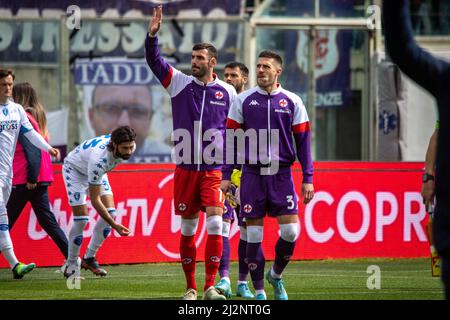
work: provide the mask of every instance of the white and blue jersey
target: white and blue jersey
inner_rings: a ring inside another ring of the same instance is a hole
[[[0,107],[0,180],[3,185],[11,184],[13,174],[12,165],[17,141],[20,134],[25,134],[28,139],[37,147],[43,150],[48,151],[51,147],[33,128],[27,117],[25,112],[22,106],[9,100],[6,104],[1,104]]]
[[[102,195],[112,194],[112,190],[109,184],[107,173],[112,170],[115,166],[123,161],[121,158],[115,158],[112,151],[108,151],[107,147],[110,141],[110,135],[103,135],[83,142],[75,149],[68,154],[64,161],[63,170],[63,175],[70,206],[85,205],[88,192],[89,185],[102,185]]]
[[[6,211],[6,206],[11,192],[13,172],[12,165],[17,141],[20,134],[25,134],[29,141],[42,150],[48,151],[51,147],[33,128],[27,117],[25,112],[22,106],[11,101],[4,104],[0,104],[0,228],[7,228],[8,222]]]

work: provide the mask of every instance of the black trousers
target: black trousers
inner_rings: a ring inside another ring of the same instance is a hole
[[[33,190],[28,190],[25,185],[19,185],[13,186],[7,205],[7,209],[10,231],[28,202],[30,202],[40,225],[52,239],[58,247],[62,254],[67,260],[68,252],[68,241],[66,235],[57,222],[53,213],[50,208],[48,193],[48,185],[39,185]]]

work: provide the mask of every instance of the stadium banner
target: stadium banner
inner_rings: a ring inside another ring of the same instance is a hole
[[[328,29],[324,30],[315,30],[315,72],[316,86],[315,107],[344,107],[352,104],[352,95],[350,81],[350,62],[352,38],[352,30],[345,30]],[[285,58],[286,64],[290,66],[283,73],[286,88],[296,91],[301,96],[304,101],[307,101],[308,81],[308,47],[310,43],[308,32],[303,30],[295,31],[290,30],[285,32],[286,54]],[[292,43],[296,43],[296,50],[292,50]]]
[[[36,62],[43,63],[57,63],[59,58],[60,18],[64,15],[68,17],[67,25],[70,30],[70,61],[72,62],[77,58],[93,58],[106,56],[135,57],[140,58],[144,57],[144,40],[147,34],[148,21],[142,20],[143,17],[151,17],[153,8],[160,4],[164,5],[164,15],[169,18],[162,25],[159,34],[159,42],[163,49],[163,55],[166,51],[181,61],[189,64],[193,45],[200,42],[212,42],[220,53],[221,61],[227,62],[235,60],[243,27],[239,21],[204,22],[200,23],[193,21],[180,21],[181,18],[197,19],[200,21],[205,18],[221,18],[242,16],[242,0],[228,0],[218,1],[200,0],[196,1],[180,0],[167,1],[153,0],[83,1],[66,0],[62,1],[51,0],[39,1],[0,1],[0,28],[2,36],[0,40],[0,60],[7,64]],[[69,28],[70,23],[76,18],[80,20],[79,26]],[[54,18],[55,20],[39,21],[38,17]],[[112,21],[92,19],[101,17]],[[30,18],[27,20],[10,19],[15,18]],[[117,18],[126,18],[118,23]]]
[[[301,231],[292,260],[360,258],[379,257],[390,258],[412,258],[429,256],[429,249],[425,229],[428,218],[420,194],[423,163],[413,162],[382,163],[366,162],[316,162],[314,179],[315,195],[313,201],[306,206],[300,201],[298,205]],[[114,230],[96,255],[101,264],[160,262],[179,262],[180,217],[173,214],[173,178],[174,166],[170,164],[122,164],[108,174],[117,207],[117,221],[130,228],[131,234],[127,237],[120,237]],[[22,213],[12,230],[11,235],[17,257],[24,262],[35,262],[39,266],[60,266],[64,259],[54,243],[38,224],[35,214],[28,205]],[[55,165],[55,180],[49,191],[51,205],[57,220],[67,235],[72,223],[72,216],[65,192],[60,165]],[[272,218],[265,219],[263,250],[268,260],[274,260],[274,247],[278,238],[277,222]],[[85,252],[91,237],[95,223],[99,216],[88,201],[89,222],[85,228],[81,254]],[[201,214],[196,240],[198,248],[198,260],[204,260],[204,248],[206,240],[205,217]],[[239,239],[239,230],[236,221],[231,227],[231,260],[237,260],[237,250]],[[299,194],[301,188],[301,168],[296,164],[293,170],[296,189]],[[0,257],[0,267],[7,267],[6,259]]]
[[[73,73],[74,81],[78,99],[77,103],[79,118],[78,127],[80,142],[101,135],[108,134],[117,127],[123,125],[129,125],[135,129],[136,135],[136,150],[129,162],[138,163],[144,162],[149,163],[171,163],[171,153],[172,111],[170,97],[148,66],[145,59],[137,59],[113,57],[94,59],[77,59],[74,64]],[[176,62],[171,58],[166,58],[167,62],[176,67]]]

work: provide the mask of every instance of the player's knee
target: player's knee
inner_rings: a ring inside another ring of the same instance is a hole
[[[210,235],[222,235],[223,220],[221,216],[219,215],[212,215],[207,218],[206,223],[207,234]]]
[[[240,227],[240,239],[244,241],[247,241],[247,228],[245,227],[240,226],[239,229]]]
[[[228,238],[230,234],[231,225],[230,222],[223,221],[222,231],[222,235],[223,237],[227,237]]]
[[[184,236],[191,236],[195,235],[197,231],[198,223],[199,219],[197,218],[195,219],[181,219],[181,234]]]
[[[247,242],[250,243],[261,243],[263,240],[263,226],[247,226]]]
[[[291,223],[287,224],[281,224],[279,225],[280,231],[280,235],[282,239],[288,242],[295,242],[297,239],[299,235],[299,227],[298,223]]]

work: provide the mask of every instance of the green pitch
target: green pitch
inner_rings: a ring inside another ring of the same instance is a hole
[[[351,260],[296,261],[289,264],[284,274],[285,286],[291,300],[324,300],[328,299],[365,300],[390,300],[405,299],[438,300],[443,299],[443,291],[440,279],[431,277],[430,259],[360,259]],[[148,264],[103,266],[110,272],[106,278],[95,277],[92,273],[83,270],[82,275],[86,280],[81,280],[80,289],[69,289],[65,280],[61,274],[54,272],[59,268],[37,268],[20,280],[13,280],[9,269],[0,269],[0,299],[173,299],[180,300],[184,291],[185,282],[180,263],[169,264]],[[197,284],[202,290],[204,274],[204,263],[197,263]],[[235,294],[237,271],[237,262],[231,264],[230,274],[232,279],[232,289]],[[368,271],[368,267],[373,265],[379,267],[379,283],[373,278],[376,274]],[[269,299],[273,299],[273,290],[266,281],[266,291]],[[376,287],[369,290],[368,283]],[[266,269],[272,264],[268,261]],[[202,294],[201,289],[199,293],[200,299]]]

